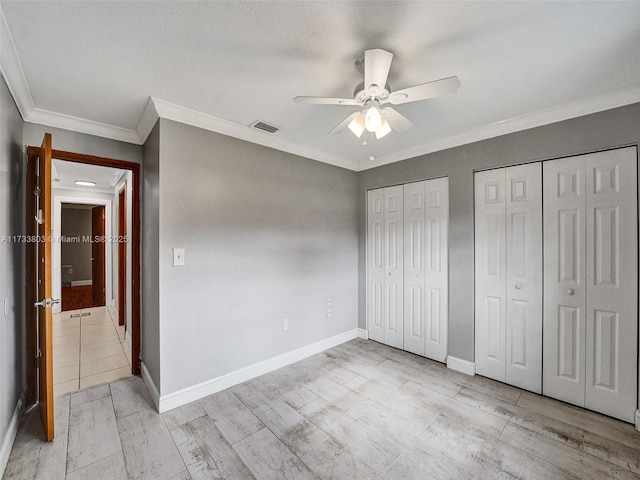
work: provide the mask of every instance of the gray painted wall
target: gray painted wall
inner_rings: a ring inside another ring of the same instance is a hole
[[[160,120],[159,242],[161,394],[171,393],[341,333],[357,327],[357,299],[358,291],[357,174],[353,172],[222,135],[166,120]],[[172,247],[186,248],[186,267],[171,267]],[[333,317],[327,318],[327,298],[332,298]],[[152,209],[150,196],[145,193],[146,209]],[[282,321],[289,319],[289,329],[283,332]]]
[[[23,391],[25,383],[24,358],[24,244],[10,243],[0,241],[0,448],[5,442],[12,417]],[[23,232],[24,205],[23,200],[23,178],[22,133],[23,121],[3,79],[0,79],[0,239],[5,236],[18,235]],[[0,460],[0,477],[6,466]],[[7,316],[4,310],[4,301],[7,301]]]
[[[61,265],[73,265],[72,281],[88,280],[92,280],[92,245],[90,241],[85,242],[81,239],[92,236],[92,213],[91,209],[82,209],[70,207],[63,204],[61,210],[61,235],[64,237],[77,237],[81,240],[79,242],[65,242],[61,243]]]
[[[365,260],[366,220],[366,192],[370,189],[443,176],[449,176],[450,202],[450,284],[449,355],[470,361],[474,361],[474,227],[473,178],[474,170],[511,165],[572,155],[619,146],[638,143],[640,139],[640,103],[507,135],[360,172],[358,198],[359,228],[359,326],[365,329],[366,321],[365,294],[366,290]]]
[[[159,203],[160,143],[160,122],[157,122],[147,139],[144,148],[144,156],[142,184],[142,225],[141,229],[142,243],[142,265],[141,280],[142,284],[141,339],[141,354],[143,364],[147,369],[158,390],[161,386],[160,369],[160,342],[159,307],[160,303],[159,290]]]
[[[54,150],[62,150],[80,154],[91,155],[127,161],[142,164],[143,148],[142,146],[62,129],[25,122],[23,132],[23,144],[30,146],[40,146],[45,133],[52,133],[52,146]]]

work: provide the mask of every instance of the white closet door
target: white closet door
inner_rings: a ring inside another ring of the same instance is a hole
[[[540,163],[524,165],[506,168],[506,322],[506,383],[535,392],[540,394],[542,385],[542,172]]]
[[[404,270],[404,349],[413,353],[424,356],[426,344],[425,285],[426,281],[425,260],[425,182],[417,182],[404,185],[404,257],[405,261]]]
[[[587,194],[586,201],[587,262],[586,283],[586,407],[630,422],[634,421],[637,390],[637,239],[637,194],[636,147],[589,154],[585,157]]]
[[[368,191],[367,214],[368,231],[367,236],[367,311],[368,335],[373,340],[384,343],[384,319],[385,305],[384,300],[385,268],[384,223],[384,196],[383,189]]]
[[[543,169],[544,225],[544,329],[543,394],[584,407],[585,384],[585,321],[586,241],[585,218],[586,202],[585,161],[583,156],[545,162]]]
[[[404,197],[403,186],[399,186],[384,188],[384,219],[385,253],[384,257],[385,267],[384,297],[383,302],[385,309],[383,318],[384,322],[384,344],[398,348],[403,348],[403,325],[404,321],[403,308],[404,304],[403,285],[403,252],[404,248],[403,235],[403,201]]]
[[[475,329],[475,353],[477,374],[505,382],[505,358],[506,334],[505,330],[506,308],[506,260],[505,169],[499,169],[475,173]]]
[[[442,362],[446,361],[448,336],[448,227],[449,205],[448,177],[425,181],[425,198],[426,202],[425,215],[425,268],[426,272],[425,299],[425,311],[426,339],[425,356],[434,360]]]

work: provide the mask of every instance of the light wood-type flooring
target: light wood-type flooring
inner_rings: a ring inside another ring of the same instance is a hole
[[[44,443],[36,410],[24,417],[4,477],[8,479],[190,479],[340,479],[530,479],[639,479],[640,469],[640,433],[628,424],[480,377],[465,376],[431,361],[369,341],[355,340],[253,380],[160,415],[155,412],[143,381],[137,376],[55,399],[57,439],[51,444]]]

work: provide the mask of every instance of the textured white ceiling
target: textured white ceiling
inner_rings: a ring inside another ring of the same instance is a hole
[[[129,2],[29,2],[1,1],[36,108],[134,130],[150,96],[246,126],[259,119],[283,128],[276,135],[284,142],[294,142],[363,168],[498,133],[502,124],[512,130],[640,100],[640,2],[429,2],[319,1]],[[406,133],[393,134],[364,146],[349,132],[336,136],[327,133],[356,107],[298,105],[291,100],[298,95],[350,97],[362,78],[353,61],[367,49],[380,47],[395,53],[389,81],[393,90],[456,74],[463,84],[456,95],[396,107],[416,125]]]

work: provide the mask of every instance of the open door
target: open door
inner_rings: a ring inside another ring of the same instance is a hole
[[[127,301],[126,297],[127,291],[126,286],[127,268],[127,243],[125,240],[127,236],[127,204],[126,200],[127,196],[127,182],[125,182],[118,195],[118,323],[125,326],[126,333],[126,309]]]
[[[52,252],[51,177],[52,145],[51,134],[46,133],[41,148],[29,147],[27,171],[26,231],[27,237],[27,323],[28,399],[39,404],[47,441],[53,440],[54,436],[52,337],[52,306],[60,301],[52,299]]]
[[[93,306],[106,306],[105,277],[105,206],[97,206],[92,208],[92,286]]]

